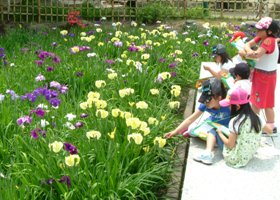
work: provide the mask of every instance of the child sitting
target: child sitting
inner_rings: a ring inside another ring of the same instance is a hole
[[[214,58],[217,65],[219,65],[220,69],[221,70],[217,72],[212,69],[211,67],[207,66],[203,66],[205,70],[209,71],[213,76],[220,80],[222,76],[222,74],[227,73],[228,73],[229,69],[235,66],[234,65],[234,64],[228,54],[227,54],[225,46],[221,44],[218,44],[218,45],[212,48],[212,55]]]
[[[230,119],[230,109],[227,107],[220,107],[219,101],[224,98],[226,94],[225,90],[221,81],[215,78],[211,78],[202,83],[202,93],[198,101],[201,103],[196,111],[191,115],[184,120],[177,128],[170,132],[165,134],[165,137],[170,138],[177,134],[183,134],[190,133],[191,130],[186,131],[192,123],[202,115],[205,111],[210,113],[210,117],[206,119],[223,125],[227,127]],[[223,143],[218,137],[216,130],[213,128],[209,130],[207,135],[206,150],[201,154],[194,159],[200,161],[205,164],[213,164],[213,154],[212,152],[216,143],[221,148],[223,147]]]
[[[267,126],[264,127],[264,123],[265,124],[257,114],[255,114],[250,105],[247,91],[241,88],[237,88],[231,93],[230,98],[220,101],[220,105],[223,107],[231,106],[231,114],[232,118],[229,123],[229,127],[230,133],[228,138],[218,129],[217,131],[220,138],[224,144],[223,155],[227,165],[236,168],[242,167],[246,165],[252,159],[258,148],[260,143],[261,138],[262,128],[271,133],[273,131]]]
[[[251,72],[249,67],[248,64],[244,63],[240,63],[235,66],[235,67],[230,69],[229,72],[233,77],[235,80],[233,88],[232,87],[228,93],[233,90],[239,87],[240,87],[245,90],[249,95],[251,91],[251,83],[249,79],[250,75]]]

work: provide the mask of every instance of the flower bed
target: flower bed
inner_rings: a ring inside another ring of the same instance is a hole
[[[56,28],[42,30],[30,31],[23,29],[11,30],[1,40],[0,56],[1,62],[0,77],[0,127],[2,131],[0,143],[0,199],[156,199],[159,191],[167,187],[175,157],[176,138],[168,141],[163,137],[164,133],[174,128],[181,103],[182,89],[193,86],[198,74],[201,60],[210,60],[211,46],[228,39],[227,34],[217,36],[220,29],[202,28],[199,32],[197,26],[188,28],[183,32],[174,30],[169,26],[160,24],[155,28],[139,27],[134,21],[126,27],[119,22],[113,23],[111,27],[103,26],[102,22],[93,26],[87,26],[83,29],[72,27],[69,31]],[[228,31],[224,27],[221,31]]]

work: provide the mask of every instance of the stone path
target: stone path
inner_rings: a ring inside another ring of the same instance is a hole
[[[213,165],[209,166],[193,161],[193,156],[205,148],[205,142],[192,137],[191,141],[184,178],[184,182],[181,197],[182,200],[205,200],[203,199],[215,200],[280,200],[280,136],[278,132],[278,137],[262,137],[262,144],[255,156],[246,167],[238,169],[231,168],[226,165],[222,157],[222,152],[216,149],[214,163]],[[278,70],[278,77],[276,91],[276,105],[275,109],[276,117],[276,124],[279,133],[280,125],[280,70]],[[202,69],[201,70],[200,77],[202,78],[210,75]]]

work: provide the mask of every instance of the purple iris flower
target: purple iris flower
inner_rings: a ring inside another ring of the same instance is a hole
[[[44,185],[42,184],[52,185],[55,181],[55,179],[53,178],[51,178],[46,180],[42,180],[41,179],[40,184]]]
[[[78,77],[82,77],[83,76],[83,72],[79,71],[77,72],[76,73],[77,78]]]
[[[49,178],[51,179],[47,179],[46,182],[45,180],[46,184],[50,185],[54,183],[55,181],[55,179],[53,178]]]
[[[234,28],[236,31],[240,30],[240,26],[235,25]]]
[[[65,85],[62,85],[60,89],[59,90],[61,94],[63,94],[67,93],[68,89],[69,88]]]
[[[53,98],[51,99],[50,99],[49,103],[54,107],[58,107],[60,104],[61,102],[62,101],[57,98]]]
[[[46,91],[44,95],[45,99],[49,101],[51,98],[51,96],[52,98],[51,93],[49,89],[48,91]]]
[[[51,46],[56,47],[58,44],[56,42],[52,42],[51,45]]]
[[[46,131],[45,130],[41,130],[40,128],[39,132],[41,133],[42,137],[44,137],[45,139],[46,135]]]
[[[62,62],[61,61],[59,57],[55,56],[53,58],[53,62],[58,63]]]
[[[170,66],[167,67],[172,68],[176,67],[177,63],[175,62],[172,63],[168,65]]]
[[[194,52],[192,55],[192,57],[198,57],[199,56],[198,52]]]
[[[38,60],[34,62],[39,66],[42,66],[43,64],[43,60]]]
[[[37,96],[31,93],[27,93],[26,96],[29,101],[33,103],[36,101],[37,97]]]
[[[39,135],[37,134],[40,133],[45,139],[46,135],[46,131],[43,130],[39,128],[37,128],[31,131],[31,135],[33,139],[38,139]]]
[[[128,47],[128,50],[131,52],[138,52],[139,50],[139,48],[134,45],[132,45]]]
[[[26,53],[29,51],[29,48],[22,48],[21,51],[21,53],[25,54]]]
[[[251,33],[252,38],[253,37],[256,37],[256,33]]]
[[[81,119],[82,118],[85,118],[89,116],[87,115],[89,114],[84,113],[80,114]]]
[[[38,139],[39,135],[37,134],[36,130],[37,129],[31,131],[31,137],[34,139]]]
[[[34,79],[38,82],[39,81],[44,81],[45,79],[45,77],[41,74],[40,74]]]
[[[124,44],[120,41],[115,41],[114,44],[114,46],[118,47],[122,47],[123,45]]]
[[[172,71],[171,73],[171,77],[176,77],[177,75],[175,71]]]
[[[12,90],[8,89],[7,88],[6,93],[11,95],[11,99],[14,100],[19,98],[19,96]]]
[[[6,66],[10,63],[8,61],[4,56],[3,61],[3,65]]]
[[[53,87],[59,89],[61,88],[61,84],[60,83],[56,81],[52,81],[51,83],[50,81],[50,87]]]
[[[79,48],[80,51],[90,50],[91,48],[88,46],[82,46],[80,47]]]
[[[38,89],[34,90],[33,94],[34,92],[34,95],[36,90],[38,93],[44,95],[50,92],[49,91],[47,88],[48,87],[43,87],[45,88],[36,88]]]
[[[87,32],[88,37],[89,36],[94,34],[94,30],[91,30]]]
[[[106,60],[105,62],[109,64],[110,65],[114,64],[114,60]]]
[[[204,46],[209,46],[209,44],[208,40],[205,40],[203,43]]]
[[[58,97],[58,92],[54,90],[49,90],[52,98],[57,97]]]
[[[73,33],[69,33],[68,36],[73,37],[76,35]]]
[[[70,143],[66,143],[65,141],[64,145],[64,149],[70,153],[71,155],[79,153],[78,152],[78,151],[76,147]]]
[[[23,116],[25,117],[22,117],[18,119],[17,120],[17,124],[20,126],[26,124],[24,123],[31,124],[32,122],[32,118],[28,116]]]
[[[84,126],[84,123],[82,122],[76,122],[74,126],[76,127],[74,128],[80,128]]]
[[[46,58],[50,56],[49,52],[45,51],[41,51],[38,55],[38,58],[42,59],[40,60],[45,60]]]
[[[52,66],[48,66],[47,69],[48,72],[50,72],[54,70],[54,67]]]
[[[71,186],[71,180],[69,176],[62,176],[60,180],[58,181],[61,183],[65,183],[69,189]]]
[[[35,110],[35,114],[40,117],[44,117],[45,113],[45,111],[43,109],[39,108],[38,108]]]
[[[4,53],[0,53],[0,58],[4,58],[5,56],[5,54]]]
[[[166,60],[164,58],[160,58],[159,61],[160,63],[164,63]]]

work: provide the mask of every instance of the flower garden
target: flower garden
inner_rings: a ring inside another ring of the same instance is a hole
[[[240,28],[223,22],[219,27],[211,27],[205,23],[203,27],[193,26],[186,27],[182,30],[174,30],[171,26],[160,24],[155,27],[148,27],[132,22],[128,24],[106,22],[104,18],[98,23],[82,27],[73,27],[67,30],[56,27],[32,30],[19,27],[9,30],[5,36],[1,36],[0,55],[0,128],[1,132],[0,149],[0,199],[154,199],[158,198],[168,185],[174,160],[176,160],[176,145],[180,137],[167,140],[163,137],[165,133],[173,129],[182,117],[180,111],[184,106],[182,99],[186,95],[186,88],[192,88],[198,76],[201,61],[210,61],[211,46],[221,43],[231,46],[228,42],[233,30]],[[229,52],[234,55],[234,49],[229,47]]]

